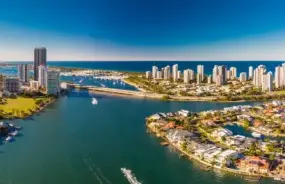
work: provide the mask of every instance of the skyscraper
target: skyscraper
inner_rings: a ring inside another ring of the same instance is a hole
[[[186,70],[184,70],[183,73],[184,83],[187,84],[190,82],[190,73],[188,69]]]
[[[157,71],[158,71],[158,67],[154,66],[152,66],[152,78],[155,79],[156,79]]]
[[[177,81],[178,77],[178,64],[176,64],[172,66],[172,75],[173,81]]]
[[[21,64],[19,65],[18,66],[18,76],[21,82],[23,82],[27,83],[28,81],[28,65],[26,64]]]
[[[273,76],[272,72],[268,72],[267,75],[267,79],[268,91],[270,91],[270,93],[273,89]]]
[[[230,68],[231,74],[231,79],[236,79],[237,77],[237,68],[236,67],[232,67]]]
[[[249,68],[249,79],[253,79],[253,67],[251,65]]]
[[[47,71],[48,71],[46,66],[44,65],[40,65],[38,68],[39,72],[38,70],[38,76],[39,86],[42,87],[47,88]]]
[[[198,65],[197,68],[197,73],[198,75],[196,76],[200,75],[201,79],[201,83],[203,81],[204,77],[204,66],[202,65]]]
[[[217,76],[219,74],[218,71],[218,67],[216,64],[213,69],[213,76],[212,74],[213,77],[212,78],[213,82],[216,82]]]
[[[281,86],[281,68],[282,67],[279,66],[275,67],[275,86],[276,88],[280,88]]]
[[[46,66],[47,64],[47,52],[46,48],[42,47],[40,48],[35,48],[34,51],[34,80],[38,80],[39,76],[39,71],[38,67],[41,65]]]
[[[245,82],[246,80],[246,73],[245,72],[241,72],[240,75],[240,79],[239,77],[240,81],[241,82]]]
[[[47,72],[47,94],[58,95],[59,95],[60,91],[60,73],[61,72],[52,70]]]
[[[222,80],[218,82],[222,83],[220,84],[222,85],[226,84],[227,79],[226,78],[226,72],[227,70],[225,66],[223,65],[219,66],[218,67],[218,73],[221,77],[222,75]]]
[[[164,69],[164,80],[169,80],[170,78],[170,66],[166,66]]]

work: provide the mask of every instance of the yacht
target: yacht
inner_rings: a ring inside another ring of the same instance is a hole
[[[11,135],[14,136],[18,135],[19,133],[17,130],[13,132],[12,131]]]
[[[98,100],[96,98],[92,98],[92,102],[90,102],[94,105],[97,105],[98,104]]]
[[[260,133],[254,132],[253,131],[252,136],[256,138],[260,138],[262,135]]]
[[[121,170],[123,173],[125,177],[126,177],[130,184],[141,184],[141,182],[137,181],[136,177],[133,175],[131,170],[125,168],[121,168]]]
[[[8,142],[9,142],[13,139],[11,138],[13,137],[10,136],[6,137],[5,141]]]

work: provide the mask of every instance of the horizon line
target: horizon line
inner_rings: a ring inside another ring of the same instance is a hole
[[[281,60],[47,60],[47,62],[249,62],[282,62],[284,61],[285,63],[285,59]],[[21,61],[13,60],[1,61],[0,59],[0,63],[11,62],[35,62],[31,60],[29,61]]]

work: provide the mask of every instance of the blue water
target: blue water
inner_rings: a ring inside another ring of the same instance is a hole
[[[129,90],[138,91],[138,89],[126,83],[122,82],[119,80],[111,80],[95,79],[91,77],[70,76],[69,76],[61,76],[61,81],[67,81],[72,82],[76,84],[87,85],[101,87],[105,87],[119,89]]]
[[[251,66],[256,67],[261,64],[263,64],[267,67],[268,71],[274,72],[275,66],[282,64],[284,62],[278,61],[226,61],[204,62],[206,61],[200,62],[193,61],[189,62],[174,62],[156,61],[126,62],[117,61],[115,62],[65,62],[48,62],[48,65],[52,66],[71,67],[87,68],[94,69],[103,69],[123,71],[128,71],[143,72],[151,69],[154,64],[160,68],[168,65],[179,64],[179,70],[182,70],[190,68],[191,69],[197,70],[197,65],[200,64],[204,65],[204,69],[206,74],[212,73],[212,68],[213,70],[214,65],[224,65],[228,68],[232,67],[237,67],[237,73],[244,72],[248,72],[248,67]]]
[[[113,70],[122,71],[126,71],[143,72],[151,69],[154,64],[160,68],[168,65],[179,64],[179,70],[183,70],[189,68],[195,71],[197,70],[197,65],[200,64],[204,65],[204,70],[206,74],[212,73],[212,68],[213,70],[214,65],[224,65],[228,68],[232,67],[237,67],[237,73],[244,72],[248,72],[248,67],[251,66],[256,67],[261,64],[265,65],[268,71],[275,72],[275,66],[280,65],[285,61],[188,61],[135,61],[137,62],[123,61],[84,61],[79,62],[63,61],[59,62],[53,61],[48,61],[48,66],[69,67],[73,67],[93,69]],[[25,63],[33,63],[31,62],[22,62]],[[21,62],[16,62],[19,63]]]

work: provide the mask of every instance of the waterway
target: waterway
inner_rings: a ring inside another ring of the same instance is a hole
[[[186,183],[197,184],[211,184],[215,183],[228,184],[242,184],[248,182],[240,177],[228,174],[202,171],[197,164],[185,158],[179,158],[179,153],[169,147],[164,147],[160,145],[159,139],[147,133],[145,126],[145,117],[157,112],[168,112],[183,109],[194,111],[199,111],[211,109],[217,109],[242,103],[185,102],[168,102],[146,99],[140,99],[93,94],[86,91],[74,91],[52,104],[42,112],[27,120],[16,120],[12,122],[23,127],[22,134],[12,143],[3,143],[0,148],[0,183],[30,184],[110,184],[129,184],[119,169],[123,167],[131,169],[139,180],[146,184],[182,184]],[[92,96],[98,99],[98,105],[92,105]],[[270,184],[272,180],[265,180],[261,183]]]

